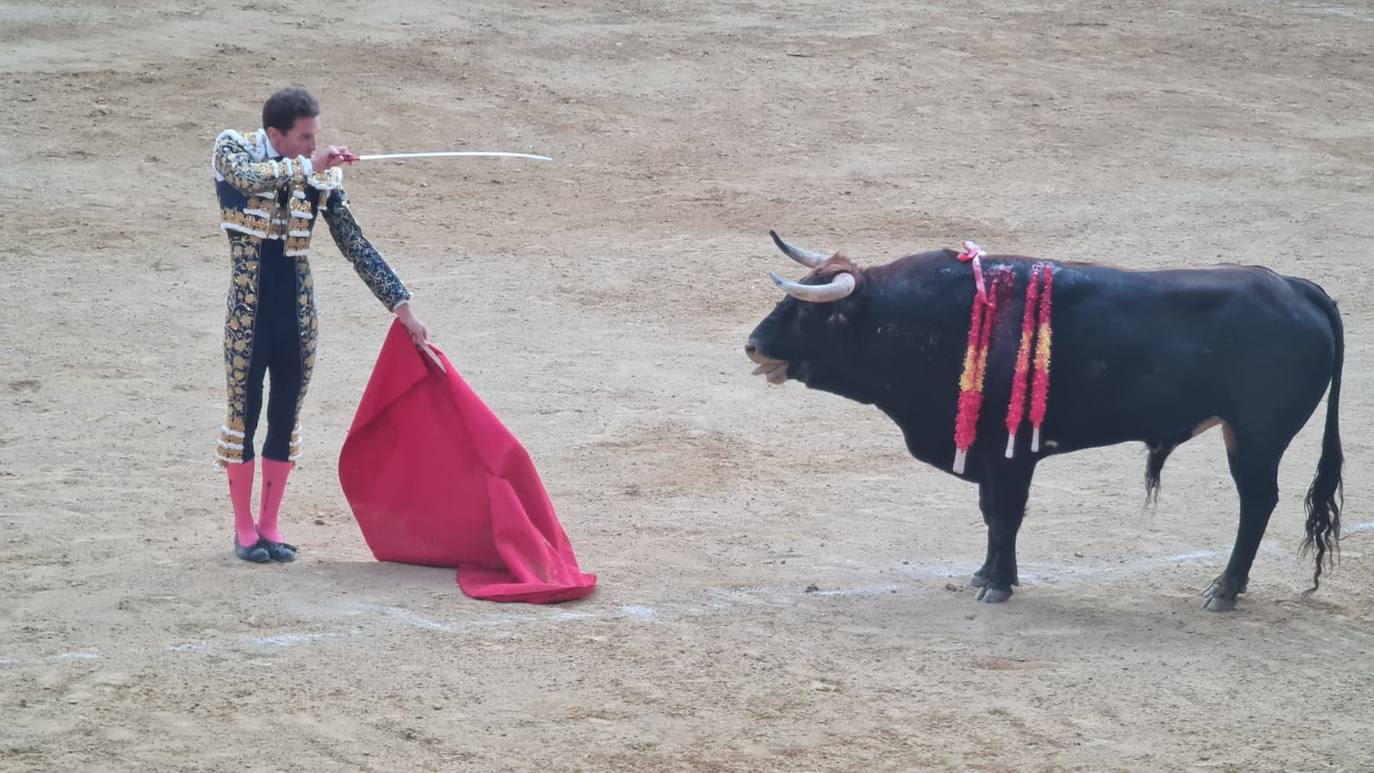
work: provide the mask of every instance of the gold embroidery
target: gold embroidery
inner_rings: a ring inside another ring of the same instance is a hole
[[[222,209],[221,218],[222,227],[264,239],[269,232],[270,224],[268,219],[247,214],[243,211],[232,209]]]
[[[290,257],[299,257],[308,251],[311,240],[309,236],[292,236],[287,238],[285,249],[286,254]]]
[[[315,221],[330,201],[331,192],[342,185],[342,170],[336,168],[305,178],[300,163],[276,164],[275,177],[272,164],[250,161],[262,155],[256,138],[250,140],[228,131],[216,142],[216,169],[238,189],[250,192],[241,209],[221,209],[221,222],[230,240],[231,271],[224,329],[224,345],[228,417],[225,427],[242,434],[246,416],[248,369],[251,364],[262,242],[266,239],[283,239],[283,251],[293,260],[296,272],[298,338],[302,369],[291,448],[293,461],[299,454],[300,441],[299,419],[316,362],[319,327],[313,292],[313,280],[307,256]],[[388,308],[393,308],[399,296],[409,293],[363,237],[348,213],[341,247],[367,284]],[[243,444],[243,437],[221,432],[217,444],[217,464],[242,460],[244,450],[224,447]],[[279,191],[286,189],[284,206]],[[345,202],[341,191],[336,201]],[[282,179],[289,167],[290,178]]]
[[[334,167],[327,170],[323,173],[316,172],[308,178],[309,185],[326,194],[329,192],[342,186],[342,182],[343,170],[339,167]]]
[[[221,468],[230,463],[241,463],[243,459],[243,446],[244,434],[242,425],[235,425],[231,424],[220,427],[216,443],[216,452],[215,465]]]

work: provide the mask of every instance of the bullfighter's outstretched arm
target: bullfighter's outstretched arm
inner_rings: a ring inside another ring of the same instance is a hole
[[[350,261],[361,278],[389,311],[394,311],[411,298],[411,294],[380,254],[364,235],[351,210],[346,193],[340,187],[330,194],[324,215],[332,236],[342,254]]]

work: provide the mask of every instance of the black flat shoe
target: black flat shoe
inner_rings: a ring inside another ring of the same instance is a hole
[[[272,560],[272,556],[269,551],[266,540],[260,538],[257,542],[250,546],[246,547],[240,544],[236,535],[234,541],[234,551],[236,556],[240,559],[251,562],[258,563],[265,563]]]
[[[261,536],[258,544],[265,549],[271,560],[283,563],[295,561],[298,550],[297,546],[282,542],[273,542]]]

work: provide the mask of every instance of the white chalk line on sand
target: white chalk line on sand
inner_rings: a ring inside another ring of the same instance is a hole
[[[581,610],[547,609],[524,615],[504,613],[485,616],[477,619],[444,621],[435,620],[401,606],[386,606],[367,603],[350,603],[326,610],[313,606],[304,607],[301,611],[307,614],[341,614],[351,617],[361,615],[393,619],[418,629],[449,633],[539,622],[562,622],[594,618],[635,617],[639,615],[640,607],[624,607],[621,615],[595,613]]]
[[[573,609],[542,608],[527,614],[498,614],[467,620],[435,620],[403,607],[356,603],[334,608],[308,607],[302,611],[315,616],[324,614],[343,619],[365,618],[394,620],[410,628],[441,633],[460,633],[538,623],[564,623],[572,621],[626,619],[639,622],[652,622],[658,620],[659,610],[649,606],[627,605],[598,612]],[[367,634],[363,627],[354,625],[347,630],[316,632],[286,632],[269,635],[238,634],[215,640],[181,641],[144,652],[164,655],[203,655],[226,651],[260,650],[267,651],[305,646],[325,641],[364,638]],[[0,657],[0,669],[5,669],[65,661],[91,661],[103,659],[106,655],[96,652],[68,652],[41,658],[21,659]]]
[[[1366,11],[1346,6],[1334,5],[1314,7],[1309,6],[1303,9],[1306,12],[1318,11],[1323,13],[1355,19],[1365,22],[1374,22],[1374,16]]]
[[[254,638],[247,640],[252,644],[263,647],[292,647],[313,642],[322,639],[340,637],[341,633],[287,633]]]
[[[49,659],[63,661],[82,661],[97,660],[102,657],[98,653],[86,652],[68,652],[53,656]]]
[[[539,607],[517,613],[502,612],[464,620],[438,620],[402,606],[354,602],[324,607],[309,604],[298,611],[315,616],[330,616],[337,619],[388,619],[408,628],[442,634],[456,634],[521,625],[624,620],[649,624],[681,617],[685,618],[714,615],[733,608],[748,607],[784,608],[797,606],[809,598],[858,598],[924,591],[929,589],[909,581],[965,580],[978,566],[971,563],[931,562],[890,566],[885,569],[850,561],[860,571],[877,569],[909,580],[904,583],[871,584],[840,588],[755,586],[704,588],[704,603],[658,607],[628,603],[607,609],[566,609]],[[1108,577],[1129,577],[1170,565],[1179,566],[1216,560],[1229,554],[1229,546],[1108,564],[1022,563],[1021,580],[1051,584],[1070,584]],[[219,651],[251,649],[267,651],[313,645],[329,641],[363,638],[368,635],[362,626],[355,625],[346,630],[318,632],[286,632],[268,635],[237,634],[218,640],[179,641],[148,652],[168,656],[205,655]],[[108,658],[98,651],[72,651],[34,659],[0,658],[0,669],[56,663],[90,662]],[[1267,540],[1261,544],[1261,553],[1278,557],[1293,553]],[[1347,534],[1374,531],[1374,522],[1354,524],[1343,531]]]

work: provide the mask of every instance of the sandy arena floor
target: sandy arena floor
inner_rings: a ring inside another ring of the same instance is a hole
[[[1374,7],[1366,2],[1090,3],[550,2],[116,2],[3,0],[0,16],[0,599],[0,769],[9,770],[174,770],[905,771],[1374,770],[1374,516],[1370,513],[1374,223]],[[764,272],[792,270],[766,239],[769,226],[814,249],[842,249],[869,263],[974,237],[989,250],[1144,266],[1255,262],[1321,282],[1344,306],[1348,347],[1343,421],[1348,502],[1344,563],[1311,601],[1299,599],[1312,569],[1295,555],[1321,426],[1311,421],[1285,458],[1282,498],[1238,613],[1202,614],[1199,593],[1223,566],[1237,523],[1219,433],[1196,440],[1172,458],[1158,510],[1142,512],[1144,451],[1126,446],[1044,464],[1021,541],[1022,587],[1009,605],[983,606],[956,585],[982,561],[984,533],[972,488],[906,458],[896,429],[870,409],[797,387],[767,388],[742,355],[743,338],[777,298]],[[590,600],[558,607],[499,606],[463,598],[451,572],[373,563],[337,485],[334,462],[389,319],[323,234],[313,256],[324,339],[304,418],[307,456],[287,495],[286,535],[307,550],[295,566],[252,567],[232,558],[225,483],[210,467],[212,432],[224,418],[220,334],[228,266],[207,164],[220,128],[255,129],[262,98],[288,82],[309,86],[324,101],[326,138],[362,151],[494,148],[551,152],[557,164],[440,161],[360,166],[347,173],[358,220],[411,287],[436,339],[534,454],[584,566],[602,578]]]

